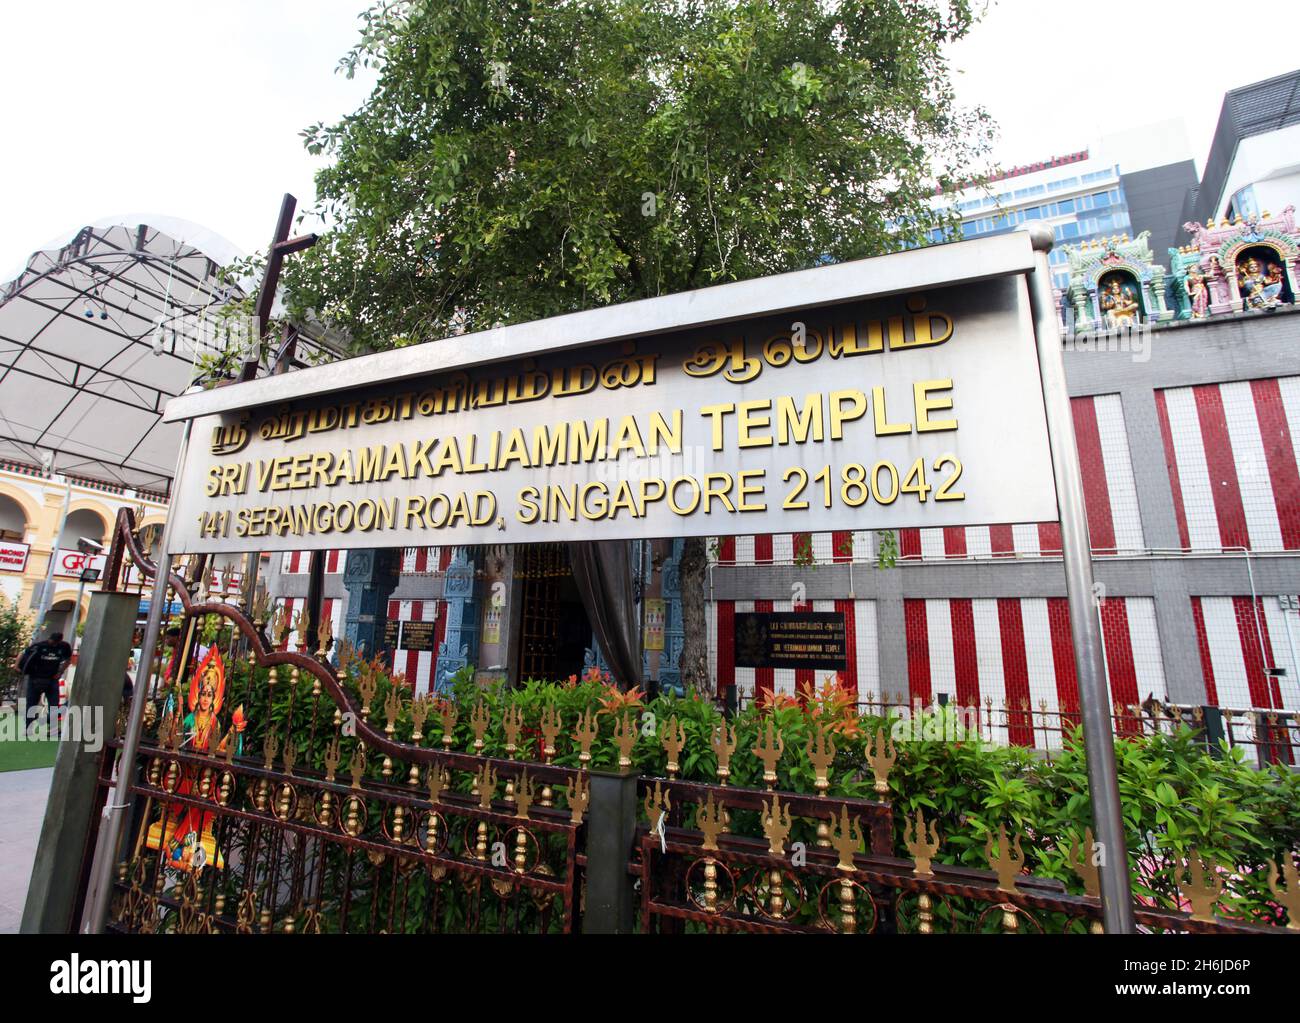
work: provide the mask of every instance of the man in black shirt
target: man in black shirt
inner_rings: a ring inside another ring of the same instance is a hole
[[[63,639],[62,633],[54,632],[45,641],[31,644],[19,658],[18,667],[26,677],[26,687],[25,691],[28,726],[37,715],[40,698],[43,694],[50,709],[59,707],[59,688],[58,681],[72,657],[72,648]]]

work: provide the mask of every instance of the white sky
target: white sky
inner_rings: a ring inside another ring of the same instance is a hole
[[[313,199],[312,176],[319,163],[303,150],[298,132],[309,123],[334,120],[361,104],[370,84],[333,73],[336,62],[354,41],[364,0],[47,0],[41,3],[8,3],[0,39],[0,92],[4,106],[4,158],[0,160],[0,281],[10,279],[33,250],[94,220],[121,213],[160,213],[198,222],[249,252],[266,246],[283,191],[292,191],[305,208]],[[1199,169],[1208,149],[1225,90],[1294,69],[1298,59],[1260,41],[1286,21],[1285,5],[1270,7],[1250,45],[1233,44],[1224,33],[1226,7],[1203,0],[1137,0],[1121,6],[1047,0],[999,0],[969,40],[954,49],[959,98],[986,106],[1002,128],[995,157],[1008,166],[1079,150],[1098,134],[1183,114]]]

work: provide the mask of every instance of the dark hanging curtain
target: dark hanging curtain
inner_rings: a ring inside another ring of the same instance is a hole
[[[640,684],[642,655],[639,611],[636,603],[630,541],[588,541],[568,544],[572,572],[583,601],[596,639],[616,682],[624,689]]]

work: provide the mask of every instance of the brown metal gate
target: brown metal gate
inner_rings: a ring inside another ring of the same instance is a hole
[[[248,611],[174,575],[171,596],[199,628],[181,634],[214,640],[180,679],[167,676],[165,655],[145,712],[145,732],[134,763],[117,768],[133,772],[130,824],[118,862],[108,928],[123,932],[570,932],[578,925],[587,784],[580,771],[547,763],[520,761],[524,742],[489,751],[483,742],[489,710],[482,702],[462,721],[453,703],[412,697],[409,688],[344,646],[333,668],[328,620],[309,638],[305,617],[294,624],[268,615],[265,598]],[[149,577],[154,569],[139,549],[129,511],[120,515],[106,586],[113,589],[130,559]],[[122,741],[120,734],[107,748],[100,783],[107,790]],[[288,629],[297,624],[299,648],[315,654],[284,650]]]

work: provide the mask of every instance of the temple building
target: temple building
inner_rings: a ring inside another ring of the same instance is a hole
[[[1122,161],[1114,145],[1009,172],[987,213],[983,194],[960,200],[970,234],[997,233],[1038,218],[1054,225],[1059,243],[1052,258],[1098,587],[1096,594],[1113,703],[1125,708],[1148,702],[1300,714],[1300,254],[1300,234],[1291,200],[1256,209],[1240,176],[1212,164],[1194,204],[1216,192],[1209,212],[1178,227],[1167,222],[1185,187],[1186,161],[1152,163],[1159,131]],[[795,697],[831,680],[867,704],[945,701],[1027,710],[1004,716],[994,738],[1037,748],[1060,744],[1060,730],[1038,724],[1078,707],[1058,524],[1029,521],[972,527],[717,537],[710,539],[706,606],[709,670],[718,699],[742,702],[781,692]],[[271,603],[295,620],[317,591],[332,635],[390,659],[416,692],[436,691],[466,667],[483,680],[560,679],[606,668],[609,658],[586,612],[569,546],[537,545],[326,551],[319,558],[294,550],[261,554],[257,573]],[[170,378],[154,381],[155,399],[135,411],[151,464],[136,459],[104,468],[76,434],[64,434],[57,471],[40,466],[41,440],[15,437],[0,453],[0,591],[28,605],[69,535],[102,538],[119,506],[144,506],[146,524],[162,521],[168,484],[157,428],[159,402],[186,385]],[[681,684],[681,540],[642,540],[627,545],[626,581],[642,628],[641,682],[666,689]],[[780,611],[834,612],[844,624],[844,666],[837,670],[755,667],[738,647],[738,615]],[[0,317],[27,316],[41,268],[34,263],[0,300]],[[115,317],[131,315],[132,301],[81,280],[91,331],[101,309]],[[229,557],[216,566],[209,587],[234,594],[247,562]],[[55,509],[70,492],[64,541],[56,541]],[[1133,196],[1147,193],[1158,222],[1143,223]],[[56,569],[55,613],[66,610],[67,582]],[[1235,167],[1258,132],[1240,129]],[[139,402],[139,393],[113,390],[94,399]],[[1249,89],[1225,100],[1225,111],[1238,111]],[[156,366],[177,369],[165,342]],[[169,258],[199,258],[182,245]]]

